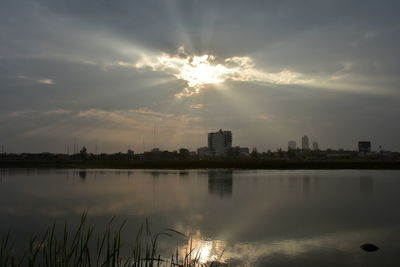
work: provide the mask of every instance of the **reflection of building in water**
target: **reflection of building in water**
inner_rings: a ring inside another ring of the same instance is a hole
[[[87,174],[86,170],[83,170],[79,171],[79,176],[82,182],[84,182],[86,178]]]
[[[217,195],[221,197],[227,196],[231,196],[233,191],[233,180],[232,176],[233,172],[231,171],[209,171],[208,174],[208,190],[209,194],[213,195]]]
[[[311,178],[311,176],[305,174],[301,177],[302,176],[289,176],[287,181],[288,181],[287,187],[289,192],[298,193],[302,191],[305,196],[306,196],[313,192],[314,191],[318,190],[318,178],[316,177]]]
[[[189,174],[189,172],[187,171],[179,171],[179,176],[182,177],[187,177]]]
[[[173,174],[173,172],[169,171],[163,171],[159,170],[161,171],[151,171],[146,173],[150,175],[154,178],[158,178],[160,176],[167,176],[171,174]]]
[[[360,176],[360,194],[365,196],[369,196],[373,194],[373,181],[372,177],[368,176]]]
[[[288,179],[288,188],[290,192],[296,192],[298,188],[298,184],[297,184],[299,179],[298,178],[298,177],[293,176],[289,176]]]
[[[156,171],[152,171],[148,173],[153,177],[154,178],[155,178],[159,177],[160,173],[161,172]]]
[[[306,175],[305,176],[304,175],[302,179],[303,185],[303,192],[306,196],[307,195],[310,193],[310,177]]]

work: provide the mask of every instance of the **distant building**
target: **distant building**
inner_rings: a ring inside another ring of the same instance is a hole
[[[358,144],[358,148],[359,152],[364,153],[372,152],[371,151],[371,142],[369,141],[359,141]]]
[[[134,157],[134,155],[135,155],[133,150],[129,149],[128,148],[127,155],[129,157]]]
[[[291,150],[296,150],[297,148],[297,146],[296,141],[289,141],[288,144],[288,151]]]
[[[313,150],[319,150],[319,146],[318,142],[314,141],[312,146]]]
[[[310,149],[309,145],[309,141],[308,136],[306,136],[306,135],[302,137],[302,150],[308,150]]]
[[[349,159],[353,156],[349,153],[328,153],[330,154],[326,154],[326,158],[329,159]]]
[[[234,146],[236,147],[232,147],[229,152],[232,154],[230,155],[237,156],[248,156],[250,154],[249,149],[250,148],[246,147]]]
[[[213,156],[226,156],[229,151],[232,147],[232,135],[231,131],[222,131],[222,129],[221,128],[218,132],[212,133],[208,133],[208,148]]]
[[[207,147],[202,147],[197,149],[197,154],[198,156],[205,157],[212,156],[210,149]]]

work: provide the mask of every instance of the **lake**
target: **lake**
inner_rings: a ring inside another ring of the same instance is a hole
[[[153,234],[171,228],[192,237],[193,247],[196,247],[201,262],[217,260],[233,266],[400,266],[400,171],[362,170],[193,170],[186,171],[168,170],[64,170],[2,169],[0,173],[0,229],[3,234],[11,227],[13,239],[19,244],[25,244],[31,235],[42,233],[54,219],[61,224],[67,219],[72,224],[77,223],[83,212],[88,211],[88,220],[100,231],[105,228],[110,219],[115,216],[113,223],[117,227],[127,218],[123,233],[126,245],[133,241],[140,226],[148,220]],[[178,235],[160,239],[160,251],[168,256],[176,250],[184,250],[183,238]],[[359,248],[364,243],[375,243],[380,249],[375,252],[366,252]]]

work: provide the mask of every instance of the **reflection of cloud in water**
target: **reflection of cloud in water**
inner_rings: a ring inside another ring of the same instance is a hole
[[[227,196],[231,196],[233,191],[233,171],[209,171],[208,174],[208,191],[210,195],[217,195],[221,197]]]
[[[324,262],[325,258],[319,254],[323,252],[332,255],[346,255],[345,259],[352,258],[360,262],[371,260],[371,258],[354,258],[353,252],[359,252],[359,245],[366,240],[379,240],[399,229],[388,229],[376,230],[372,230],[364,230],[336,233],[306,238],[292,239],[274,240],[263,242],[232,243],[228,241],[218,240],[203,239],[199,230],[192,237],[192,246],[194,250],[194,255],[199,255],[200,263],[205,263],[213,261],[219,261],[224,263],[228,263],[228,266],[265,266],[263,265],[257,265],[261,258],[265,265],[276,260],[275,256],[279,255],[279,259],[281,260],[289,257],[299,265],[296,266],[303,266],[299,260],[305,259],[304,254],[316,254],[314,261],[322,266],[331,266],[331,263]],[[185,244],[179,247],[182,256],[189,246]],[[349,262],[341,262],[344,264]]]
[[[194,203],[200,203],[195,207],[200,208],[202,202],[196,202],[200,197],[207,195],[207,180],[202,179],[201,183],[194,183],[180,178],[178,171],[151,171],[120,171],[116,172],[107,170],[56,170],[44,175],[39,171],[28,172],[36,176],[35,179],[26,179],[26,172],[11,172],[5,176],[4,181],[9,182],[1,189],[6,190],[1,197],[8,200],[0,203],[0,213],[27,215],[39,215],[49,216],[65,214],[80,214],[85,211],[89,211],[92,216],[113,214],[141,216],[150,216],[156,214],[165,214],[186,211],[189,207],[194,208]],[[185,212],[187,216],[193,212]],[[27,198],[31,201],[22,201]],[[85,178],[85,183],[80,182]],[[159,177],[152,180],[151,177]]]
[[[120,218],[129,217],[129,222],[136,221],[142,222],[146,218],[150,219],[157,230],[172,227],[186,234],[193,233],[200,246],[203,259],[215,259],[224,248],[223,258],[231,266],[256,266],[274,266],[272,258],[291,258],[301,261],[306,257],[318,255],[316,251],[322,251],[318,260],[324,260],[325,250],[334,256],[337,251],[355,258],[362,243],[373,242],[379,245],[389,258],[396,253],[387,250],[399,248],[394,242],[388,245],[385,235],[390,236],[387,232],[369,231],[360,231],[364,229],[389,229],[391,225],[398,225],[399,219],[395,204],[399,197],[396,190],[399,184],[398,171],[392,173],[387,177],[382,177],[386,183],[379,184],[381,191],[377,191],[372,207],[363,208],[365,203],[359,201],[358,190],[372,193],[374,179],[367,177],[360,177],[360,172],[348,171],[339,172],[293,171],[288,172],[268,171],[235,171],[235,197],[223,199],[218,197],[233,195],[233,172],[219,171],[188,171],[189,175],[183,179],[180,171],[162,171],[157,173],[153,170],[119,171],[99,170],[87,170],[85,183],[80,183],[79,169],[67,171],[58,170],[49,172],[36,171],[3,172],[4,180],[0,188],[2,199],[0,206],[1,217],[5,220],[13,220],[13,225],[25,228],[27,219],[35,219],[40,226],[47,218],[64,214],[70,217],[88,209],[91,216],[107,218],[115,214]],[[334,176],[351,178],[349,179],[330,179]],[[396,231],[392,231],[392,239],[396,238]],[[33,174],[37,176],[32,179],[26,177]],[[326,235],[335,231],[337,235]],[[158,175],[156,179],[152,179],[153,174]],[[181,231],[188,228],[194,231]],[[368,265],[354,264],[358,267]],[[310,189],[310,195],[304,196]],[[196,235],[196,229],[202,233]]]

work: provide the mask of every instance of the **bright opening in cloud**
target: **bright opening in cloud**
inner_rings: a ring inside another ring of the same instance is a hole
[[[38,82],[39,83],[43,84],[52,85],[54,84],[54,81],[51,79],[39,79]]]
[[[37,83],[49,85],[54,85],[54,80],[46,78],[41,78],[41,79],[29,77],[23,75],[22,75],[15,76],[19,79],[24,80],[29,80]]]
[[[223,83],[228,80],[237,81],[243,81],[247,82],[254,81],[273,84],[301,84],[310,82],[312,80],[302,78],[302,74],[288,70],[284,70],[274,73],[268,73],[255,68],[253,59],[250,57],[233,57],[227,58],[221,63],[216,62],[215,56],[206,54],[201,56],[193,55],[188,55],[185,51],[183,47],[179,47],[177,55],[171,55],[163,52],[161,55],[151,56],[144,55],[134,66],[139,69],[149,68],[153,71],[163,72],[172,75],[178,79],[186,82],[188,86],[175,96],[180,97],[190,96],[201,92],[199,91],[207,85]]]

